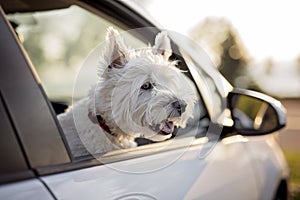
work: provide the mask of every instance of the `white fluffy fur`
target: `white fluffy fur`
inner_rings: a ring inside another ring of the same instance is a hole
[[[170,62],[168,57],[172,54],[171,49],[170,41],[165,32],[158,34],[156,38],[154,47],[137,51],[128,49],[116,30],[109,28],[107,32],[107,44],[103,55],[100,59],[100,64],[98,73],[99,81],[90,91],[89,96],[77,103],[65,113],[62,114],[58,117],[64,131],[72,153],[76,157],[87,153],[86,147],[90,153],[101,153],[120,148],[131,148],[137,145],[134,140],[135,137],[144,137],[154,141],[162,141],[170,138],[171,134],[167,135],[158,134],[148,126],[158,124],[167,119],[172,121],[176,126],[185,127],[187,121],[192,115],[196,98],[189,81],[176,66],[177,62]],[[110,129],[117,137],[110,135],[100,128],[98,124],[94,123],[97,113],[101,115]],[[184,113],[180,116],[176,115],[176,111],[171,103],[177,100],[184,101],[187,105]],[[142,85],[148,82],[152,84],[154,88],[147,90],[140,89]]]

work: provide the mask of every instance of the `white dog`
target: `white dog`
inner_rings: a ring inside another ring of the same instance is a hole
[[[163,141],[170,138],[174,130],[174,126],[181,127],[185,127],[187,121],[192,115],[196,98],[189,79],[176,67],[177,61],[169,61],[169,58],[172,53],[171,49],[170,40],[165,32],[159,33],[156,37],[154,46],[141,50],[131,50],[125,46],[123,40],[116,30],[112,28],[108,28],[107,35],[107,43],[103,54],[100,59],[100,63],[98,75],[99,82],[91,89],[88,97],[82,100],[77,103],[65,113],[58,116],[60,122],[71,150],[72,154],[76,157],[87,153],[86,149],[91,153],[101,153],[120,148],[129,148],[138,146],[134,139],[138,137],[143,137],[153,141]]]

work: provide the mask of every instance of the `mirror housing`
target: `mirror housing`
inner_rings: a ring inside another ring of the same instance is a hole
[[[277,100],[267,95],[258,92],[242,89],[235,89],[228,94],[228,107],[231,112],[231,116],[234,123],[234,129],[238,134],[245,135],[262,135],[270,133],[278,130],[282,128],[286,125],[286,111],[282,104]]]

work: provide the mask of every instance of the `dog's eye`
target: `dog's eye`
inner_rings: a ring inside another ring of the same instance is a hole
[[[153,87],[153,85],[149,82],[144,83],[141,87],[141,89],[146,90],[152,89]]]

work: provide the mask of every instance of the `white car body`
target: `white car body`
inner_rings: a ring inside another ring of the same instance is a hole
[[[59,199],[71,199],[75,200],[86,199],[121,199],[129,196],[144,199],[180,199],[247,199],[251,200],[256,199],[272,199],[278,184],[282,177],[287,177],[288,173],[286,163],[276,140],[272,134],[267,136],[251,137],[234,136],[226,138],[219,142],[207,157],[203,159],[199,158],[199,153],[202,146],[201,144],[191,147],[180,158],[170,165],[154,172],[144,173],[136,173],[121,172],[114,169],[114,165],[121,165],[130,168],[143,168],[147,169],[150,166],[161,166],[164,160],[176,153],[176,151],[162,153],[150,156],[115,163],[56,175],[47,176],[42,178],[44,182],[48,185]]]

